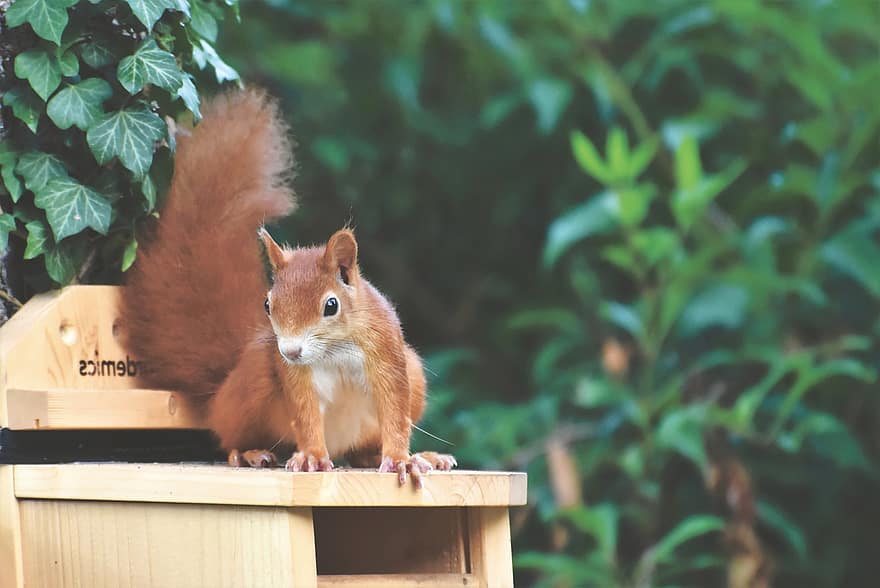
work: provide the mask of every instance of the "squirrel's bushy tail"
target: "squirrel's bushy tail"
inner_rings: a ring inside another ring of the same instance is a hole
[[[290,145],[275,106],[264,94],[256,91],[240,91],[221,96],[204,108],[204,118],[193,131],[178,134],[174,173],[168,198],[155,231],[131,268],[121,302],[125,344],[130,352],[145,363],[146,371],[140,384],[198,394],[212,394],[237,362],[245,344],[266,321],[263,304],[267,286],[257,236],[259,225],[292,212],[295,198],[288,185],[293,165]]]

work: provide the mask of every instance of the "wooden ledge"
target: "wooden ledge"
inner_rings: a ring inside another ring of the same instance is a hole
[[[412,507],[437,507],[448,506],[469,507],[522,505],[526,503],[527,476],[523,473],[460,471],[430,473],[420,491],[409,485],[399,488],[395,474],[383,474],[369,470],[344,470],[326,473],[291,473],[280,469],[264,470],[230,468],[224,465],[180,464],[76,463],[41,465],[14,465],[14,490],[17,498],[244,505],[282,507],[389,506]]]

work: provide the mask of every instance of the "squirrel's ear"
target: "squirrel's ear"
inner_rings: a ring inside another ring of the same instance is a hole
[[[275,273],[286,265],[286,258],[283,250],[274,240],[265,228],[261,228],[258,234],[263,244],[264,256],[267,259],[273,273]]]
[[[338,268],[342,281],[346,284],[350,283],[357,273],[357,244],[353,232],[349,229],[341,229],[335,233],[329,240],[327,244],[324,256],[325,263],[332,268]]]

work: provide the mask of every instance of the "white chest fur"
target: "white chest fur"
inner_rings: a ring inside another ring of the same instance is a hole
[[[335,354],[332,361],[311,365],[312,383],[318,396],[319,404],[324,420],[324,432],[327,448],[332,459],[339,457],[359,441],[368,436],[378,436],[378,423],[374,401],[366,380],[364,369],[364,356],[360,349],[354,348],[343,353]]]

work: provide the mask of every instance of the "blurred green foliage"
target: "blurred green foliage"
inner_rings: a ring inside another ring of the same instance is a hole
[[[750,0],[614,2],[610,0],[367,2],[242,2],[242,25],[224,29],[219,46],[245,78],[281,96],[299,145],[301,208],[286,227],[291,242],[320,241],[351,218],[357,229],[366,273],[398,303],[411,339],[426,353],[432,373],[431,409],[423,426],[450,441],[463,466],[521,468],[530,473],[530,507],[513,516],[518,586],[649,586],[696,585],[867,586],[877,578],[876,547],[880,402],[876,391],[880,305],[880,108],[880,4],[863,0],[780,2]],[[418,445],[437,448],[438,441],[419,436]]]

